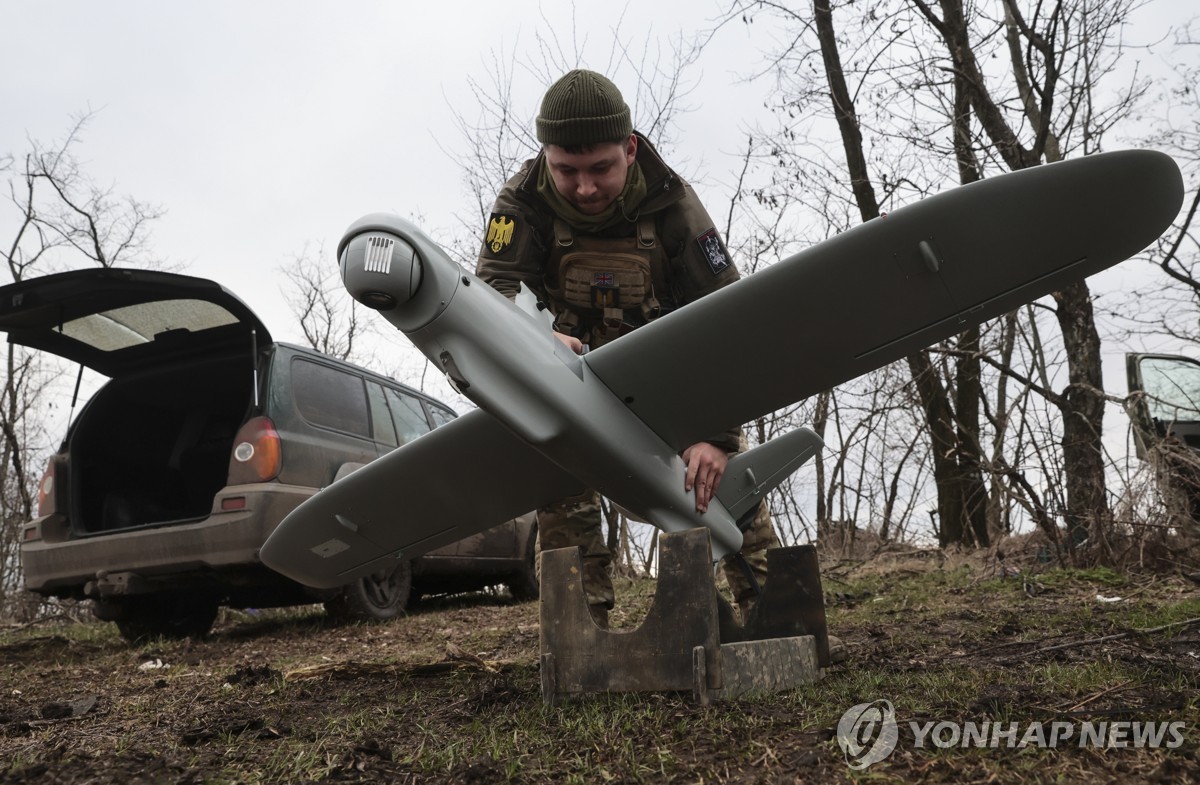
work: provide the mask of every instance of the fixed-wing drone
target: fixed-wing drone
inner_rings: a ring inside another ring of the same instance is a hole
[[[1182,176],[1170,157],[1153,151],[1123,151],[1041,166],[952,189],[863,224],[768,267],[583,356],[574,355],[552,336],[550,322],[527,291],[515,304],[460,268],[430,239],[402,218],[375,213],[353,223],[338,246],[339,263],[348,292],[399,328],[479,408],[336,481],[289,514],[260,551],[265,564],[307,585],[339,586],[591,487],[666,532],[708,527],[715,559],[740,549],[739,519],[822,445],[813,432],[799,428],[731,459],[715,500],[702,515],[684,489],[682,448],[844,382],[1127,259],[1158,239],[1177,215],[1183,200]]]

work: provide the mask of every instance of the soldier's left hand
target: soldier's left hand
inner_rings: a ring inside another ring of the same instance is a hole
[[[576,337],[564,334],[557,331],[553,331],[553,336],[564,344],[575,354],[580,355],[584,353],[582,342]]]
[[[725,451],[707,442],[700,442],[686,449],[682,454],[682,458],[687,464],[687,471],[685,477],[685,492],[695,489],[696,511],[702,513],[707,511],[710,502],[715,494],[728,463],[728,457]]]

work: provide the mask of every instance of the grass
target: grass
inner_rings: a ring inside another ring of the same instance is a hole
[[[537,605],[514,606],[492,598],[434,601],[412,615],[385,625],[332,627],[310,611],[228,616],[213,640],[167,641],[129,650],[108,624],[60,625],[0,633],[0,782],[17,781],[41,766],[58,782],[124,782],[158,759],[164,781],[267,783],[318,781],[532,783],[772,782],[796,777],[842,782],[925,781],[1200,781],[1197,753],[1199,665],[1187,652],[1200,650],[1196,625],[1180,624],[1200,616],[1194,587],[1175,577],[1120,576],[1107,570],[1055,570],[1003,578],[976,563],[946,567],[850,568],[827,579],[829,628],[848,642],[852,660],[819,682],[793,691],[700,707],[683,694],[592,694],[551,707],[542,705],[537,667]],[[893,702],[902,730],[912,721],[1026,722],[1058,718],[1183,720],[1190,723],[1186,746],[1178,750],[1000,749],[915,748],[908,730],[892,757],[860,773],[848,768],[832,732],[848,707],[883,698]],[[617,580],[616,626],[633,627],[643,618],[655,586],[648,580]],[[91,690],[102,694],[101,711],[63,722],[39,721],[38,705]],[[447,644],[506,664],[498,673],[470,666],[429,674],[419,668],[443,660]],[[229,674],[265,666],[274,671],[259,681],[229,685]],[[321,678],[283,677],[289,670],[323,664],[336,666]],[[171,664],[168,670],[143,674],[136,665],[152,655]],[[1097,642],[1096,638],[1166,625],[1177,627]],[[386,666],[337,672],[339,662]],[[1124,597],[1119,603],[1099,602],[1097,595]]]

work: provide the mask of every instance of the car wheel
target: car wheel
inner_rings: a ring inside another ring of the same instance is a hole
[[[531,533],[526,550],[526,554],[522,564],[522,568],[508,579],[505,584],[513,598],[519,602],[526,602],[538,599],[540,590],[536,567],[536,533]]]
[[[178,639],[188,637],[201,637],[209,633],[216,618],[219,607],[218,600],[210,597],[198,597],[174,593],[161,593],[124,598],[111,612],[122,636],[131,643],[140,644],[158,638]]]
[[[407,606],[411,592],[411,567],[408,561],[393,569],[380,571],[359,579],[344,587],[338,595],[325,603],[326,612],[337,621],[380,621],[394,618],[402,613]]]

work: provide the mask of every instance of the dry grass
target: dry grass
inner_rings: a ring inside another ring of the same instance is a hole
[[[386,625],[338,628],[307,610],[257,616],[229,613],[210,638],[129,649],[107,625],[57,622],[0,634],[0,783],[193,783],[326,782],[497,783],[897,781],[970,782],[1198,782],[1200,631],[1196,586],[1182,576],[1062,569],[1039,561],[1036,548],[1012,548],[996,553],[962,554],[910,549],[824,559],[830,628],[850,645],[851,659],[816,685],[785,693],[700,708],[678,694],[596,695],[548,709],[539,691],[537,607],[483,594],[428,602],[415,613]],[[1176,749],[936,749],[915,747],[909,722],[1002,720],[1024,723],[1067,718],[1078,720],[1167,720],[1187,722],[1184,744]],[[838,719],[852,705],[884,698],[895,704],[901,735],[896,753],[862,773],[850,770],[833,736]],[[620,581],[614,622],[629,625],[641,618],[654,587],[640,579]]]

